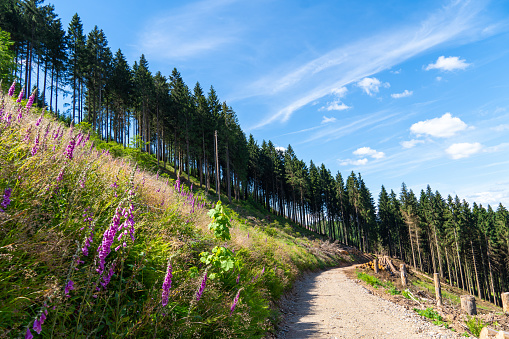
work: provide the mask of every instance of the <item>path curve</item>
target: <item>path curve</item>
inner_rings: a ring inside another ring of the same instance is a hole
[[[351,267],[343,267],[305,275],[302,279],[296,282],[292,293],[283,300],[281,308],[284,315],[284,319],[277,337],[283,339],[314,338],[373,338],[380,339],[439,338],[444,339],[461,338],[455,333],[424,320],[414,312],[373,295],[370,291],[347,278],[344,270],[355,269]]]

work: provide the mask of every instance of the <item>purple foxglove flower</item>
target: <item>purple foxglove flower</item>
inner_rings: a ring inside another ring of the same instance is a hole
[[[121,206],[119,205],[116,210],[113,218],[109,228],[105,232],[103,236],[102,242],[98,249],[99,255],[98,253],[99,261],[99,267],[98,272],[101,273],[104,271],[105,259],[111,251],[111,246],[115,238],[115,236],[120,226],[120,222],[121,212],[120,213]]]
[[[30,330],[30,328],[27,328],[27,331],[25,335],[25,339],[33,339],[33,335]]]
[[[243,288],[239,289],[236,295],[236,297],[235,297],[232,305],[231,308],[230,316],[232,315],[235,308],[238,302],[241,290],[243,290],[241,289]]]
[[[114,273],[114,270],[116,265],[117,264],[113,263],[107,275],[103,276],[101,284],[103,288],[107,288],[106,287],[109,283]]]
[[[67,159],[72,160],[73,158],[73,153],[76,143],[76,142],[75,138],[72,138],[69,143],[64,153]]]
[[[34,90],[30,96],[28,101],[26,105],[26,108],[27,112],[30,110],[33,104],[37,90]],[[38,124],[37,125],[38,127]]]
[[[162,286],[162,305],[163,307],[167,305],[168,303],[169,295],[169,291],[171,287],[172,279],[172,268],[171,263],[169,263],[167,268],[167,272]]]
[[[35,332],[38,332],[36,333],[40,334],[42,330],[41,324],[39,320],[40,319],[36,319],[34,322],[33,328]]]
[[[34,145],[31,151],[31,154],[32,156],[36,155],[37,151],[38,151],[39,137],[38,135],[35,140]]]
[[[93,240],[93,232],[91,232],[89,236],[86,238],[84,246],[82,248],[82,252],[84,256],[88,256],[88,250]]]
[[[206,270],[201,284],[199,289],[198,290],[196,294],[196,300],[199,301],[205,289],[207,280],[207,272]]]
[[[64,293],[66,295],[70,294],[69,293],[69,291],[74,290],[74,284],[72,280],[69,280],[65,288]]]
[[[14,94],[15,88],[16,82],[16,81],[15,79],[9,89],[8,94],[11,98]]]
[[[23,97],[24,93],[24,87],[23,87],[20,92],[17,100],[15,101],[18,103],[20,103]]]
[[[56,178],[57,182],[60,182],[63,178],[65,167],[66,166],[64,166],[59,173],[57,179]]]
[[[0,212],[4,212],[4,209],[7,208],[8,204],[9,206],[11,202],[10,196],[11,198],[12,189],[10,188],[6,188],[3,195],[3,199],[1,203],[0,204]]]
[[[39,126],[42,120],[43,116],[43,115],[42,113],[36,122],[35,126],[36,125],[37,128]]]
[[[40,321],[41,325],[44,324],[44,323],[46,319],[46,314],[44,313],[42,313],[40,317]]]

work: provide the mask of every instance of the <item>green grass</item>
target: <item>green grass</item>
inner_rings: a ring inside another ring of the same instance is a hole
[[[431,320],[433,324],[440,326],[445,326],[443,327],[449,328],[449,324],[431,307],[430,307],[423,310],[419,310],[421,309],[414,308],[414,311],[420,315],[425,317]]]
[[[384,285],[378,278],[371,275],[367,274],[363,272],[357,272],[357,278],[364,281],[375,288],[378,288],[379,286],[383,287]]]
[[[153,156],[112,143],[102,142],[93,136],[87,141],[87,125],[71,129],[47,115],[36,126],[41,111],[34,110],[8,126],[0,121],[0,200],[8,188],[12,189],[11,202],[0,215],[0,337],[24,337],[28,327],[33,331],[34,319],[40,319],[48,311],[40,336],[51,337],[172,337],[177,333],[182,337],[231,337],[262,338],[278,318],[271,306],[291,285],[302,270],[335,265],[341,260],[323,239],[283,218],[271,216],[271,220],[266,219],[267,211],[249,202],[228,205],[227,211],[232,219],[231,240],[218,241],[206,227],[211,221],[205,214],[216,202],[204,192],[184,187],[177,192],[171,173],[156,174],[158,165]],[[233,249],[240,265],[214,279],[208,279],[202,297],[197,302],[196,293],[208,268],[200,262],[200,252],[210,252],[215,245]],[[104,261],[104,271],[100,273],[98,250],[108,230],[118,222],[126,227],[122,230],[129,231],[119,240],[121,232],[117,231]],[[168,262],[172,268],[172,279],[167,306],[162,306],[162,285],[168,270]],[[19,106],[9,98],[0,97],[5,103],[6,112],[17,115]],[[71,159],[66,152],[73,139],[78,144]],[[230,315],[232,302],[240,289],[240,298],[234,312]],[[87,238],[92,239],[87,255],[82,251]],[[130,234],[130,219],[134,224],[134,242]],[[75,289],[64,291],[71,279]],[[106,285],[105,279],[110,271],[113,275]]]

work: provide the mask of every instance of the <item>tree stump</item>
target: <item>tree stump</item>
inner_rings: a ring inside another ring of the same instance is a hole
[[[501,297],[502,297],[503,310],[505,313],[509,313],[509,292],[504,292],[506,293],[502,293]]]
[[[375,258],[374,261],[374,272],[376,275],[379,271],[378,264],[378,258]]]
[[[437,306],[441,307],[443,304],[441,290],[441,286],[440,282],[439,273],[434,273],[435,292],[436,294]]]
[[[407,286],[408,282],[407,274],[406,270],[406,266],[405,264],[401,264],[400,266],[401,276],[401,281],[403,286]]]
[[[480,339],[496,339],[496,337],[498,333],[498,331],[492,329],[487,327],[483,327],[485,328],[482,328],[479,338]]]
[[[461,298],[461,308],[469,315],[476,315],[477,313],[476,306],[475,297],[470,295],[462,295]]]

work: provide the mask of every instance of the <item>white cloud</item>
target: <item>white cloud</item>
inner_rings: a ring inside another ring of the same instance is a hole
[[[413,93],[413,91],[403,90],[405,91],[401,93],[397,93],[391,94],[391,97],[397,99],[407,97],[412,95]]]
[[[438,76],[437,75],[436,79],[438,82],[442,81],[442,77]]]
[[[351,108],[351,106],[348,106],[339,100],[345,96],[347,92],[347,88],[343,86],[344,87],[335,88],[331,90],[331,94],[335,95],[337,98],[331,102],[328,102],[327,105],[320,108],[321,111],[325,110],[328,111],[340,111],[345,110]]]
[[[275,150],[283,152],[286,152],[287,149],[284,147],[278,146],[274,148],[276,149]]]
[[[358,166],[366,165],[367,164],[369,160],[366,158],[362,158],[364,159],[352,160],[353,159],[340,160],[340,165],[343,166],[351,165]]]
[[[329,117],[331,118],[324,116],[323,115],[323,119],[321,123],[322,124],[332,123],[336,121],[337,119],[334,117]]]
[[[373,78],[366,77],[361,80],[357,82],[357,86],[363,89],[368,95],[373,96],[374,94],[379,92],[379,88],[382,87],[390,87],[390,83],[383,83],[378,79],[373,77]]]
[[[480,143],[476,142],[477,143],[457,143],[453,144],[450,146],[445,150],[449,155],[452,159],[458,159],[470,157],[472,155],[478,153],[482,151],[483,147]]]
[[[412,125],[410,129],[411,132],[418,135],[429,135],[435,137],[440,137],[444,138],[453,136],[458,132],[465,130],[469,126],[460,119],[456,117],[452,117],[451,113],[446,113],[441,117],[418,122]]]
[[[444,56],[440,56],[435,63],[432,63],[428,65],[425,69],[426,70],[437,69],[444,71],[451,71],[459,69],[463,70],[463,69],[467,68],[470,64],[466,63],[464,59],[459,59],[459,57],[449,57],[445,58]]]
[[[370,156],[375,159],[380,159],[385,157],[385,153],[383,152],[379,152],[369,147],[362,147],[353,152],[354,155],[365,156]]]
[[[413,140],[406,141],[402,141],[401,144],[404,148],[412,148],[419,144],[426,142],[424,140],[412,139]]]
[[[349,106],[343,103],[339,100],[334,100],[333,102],[329,102],[326,106],[321,107],[320,110],[333,111],[340,111],[345,110],[351,108],[351,106]]]

